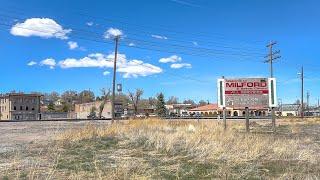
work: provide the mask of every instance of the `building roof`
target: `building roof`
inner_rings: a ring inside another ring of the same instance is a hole
[[[23,93],[8,93],[6,94],[1,94],[0,97],[7,97],[14,96],[18,96],[27,97],[25,96],[30,97],[40,97],[43,95],[34,93],[27,94]]]
[[[209,111],[218,110],[222,110],[222,108],[219,108],[217,104],[209,104],[207,105],[202,106],[188,110],[191,111]],[[268,108],[261,106],[255,106],[248,108],[251,110],[264,110],[268,109]],[[240,107],[226,107],[227,111],[228,109],[231,110],[229,109],[239,110],[243,110],[246,108]]]
[[[280,106],[280,110],[285,111],[299,111],[300,107],[300,104],[283,104]]]
[[[195,108],[188,110],[190,111],[204,111],[217,110],[218,109],[218,105],[216,104],[210,104],[202,106]]]

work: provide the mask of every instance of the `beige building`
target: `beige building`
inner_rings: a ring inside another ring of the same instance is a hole
[[[217,104],[210,104],[206,105],[195,108],[188,110],[190,116],[191,115],[195,115],[197,114],[203,116],[218,116],[218,115],[222,116],[223,112],[223,109],[219,108]],[[245,116],[245,109],[241,108],[233,107],[234,108],[228,107],[226,109],[226,115],[232,117]],[[268,114],[268,108],[260,107],[256,107],[249,109],[249,112],[250,116],[267,116]]]
[[[101,105],[103,101],[97,101],[93,102],[80,104],[75,104],[75,109],[74,113],[76,118],[79,119],[88,119],[92,111],[94,111],[94,113],[96,116],[97,117],[99,116],[99,112],[100,106]],[[105,103],[104,108],[102,112],[102,117],[108,119],[112,117],[111,110],[111,105],[112,107],[111,101],[107,101],[109,102]],[[120,103],[115,103],[115,116],[120,118],[123,112],[122,104]]]
[[[8,93],[10,94],[1,95],[0,98],[0,120],[37,120],[41,119],[40,108],[40,101],[41,95],[37,94],[33,94],[13,93]]]

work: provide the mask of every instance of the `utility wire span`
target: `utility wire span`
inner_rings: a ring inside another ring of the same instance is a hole
[[[121,24],[128,25],[140,28],[142,27],[156,30],[160,30],[165,31],[168,33],[172,33],[176,35],[186,34],[185,33],[187,32],[173,30],[166,26],[161,26],[163,25],[158,24],[155,26],[151,25],[139,24],[126,21],[123,17],[118,17],[113,19],[100,16],[92,15],[88,12],[84,10],[76,10],[68,9],[68,13],[87,18],[92,18],[96,20],[99,19],[103,22],[112,22]],[[196,33],[192,32],[191,33],[187,33],[198,37],[202,37],[207,38],[208,36],[220,38],[224,40],[228,39],[224,35],[216,33],[208,32],[200,32]],[[6,9],[2,9],[2,11],[12,12],[18,12],[22,13],[26,11],[25,9],[20,9],[15,6],[11,6],[9,11],[9,8]],[[253,40],[255,41],[242,40],[243,43],[258,44],[258,43],[261,45],[265,43],[265,41]],[[51,11],[48,9],[36,7],[30,7],[30,9],[32,9],[36,11],[39,10],[47,13]],[[62,10],[64,9],[59,9]],[[118,20],[113,20],[116,19]]]
[[[162,48],[160,46],[152,45],[148,45],[148,47],[146,47],[130,46],[125,44],[124,46],[132,48],[155,51],[171,53],[183,54],[188,55],[200,57],[205,57],[210,58],[213,56],[219,57],[228,56],[232,57],[233,56],[238,57],[236,60],[248,60],[249,56],[233,54],[221,53],[213,53],[205,52],[205,53],[194,51],[186,51],[182,50],[178,51],[166,50],[159,49],[160,48]],[[102,41],[99,39],[94,39],[77,35],[71,34],[70,37],[75,37],[79,39],[97,42],[105,43],[108,41]],[[17,27],[17,28],[29,30],[37,32],[46,33],[53,33],[53,31],[45,31],[37,29],[21,27]],[[0,25],[3,26],[10,27],[13,25],[2,23],[0,21]],[[239,58],[240,57],[247,58],[247,59],[243,59]],[[151,48],[149,47],[155,47],[152,49],[153,48]],[[219,55],[223,55],[224,56],[219,56]],[[257,58],[255,57],[251,57],[252,58]],[[154,48],[159,48],[157,49],[154,49]]]
[[[199,80],[188,76],[185,76],[173,74],[169,72],[166,72],[170,75],[176,77],[181,78],[185,80],[189,80],[198,82],[203,83],[211,83],[213,82]],[[133,63],[139,66],[141,66],[147,68],[151,70],[154,70],[154,68],[149,66],[149,65],[153,66],[155,66],[148,63],[143,63],[143,64],[135,62],[136,61],[130,61],[130,63]],[[101,41],[100,43],[105,43],[112,44],[112,42],[105,41],[103,42]],[[48,33],[48,31],[37,31],[39,32]],[[34,29],[23,28],[23,29],[32,30]],[[115,59],[110,59],[106,58],[106,60],[112,60],[112,61]],[[4,24],[0,23],[0,26]],[[88,40],[87,38],[86,40]]]
[[[110,19],[109,18],[99,17],[101,18],[97,17],[94,16],[95,20],[98,19],[103,19],[103,23],[107,22],[109,21],[118,23],[122,26],[124,25],[128,26],[128,23],[122,22],[123,21],[118,22]],[[200,35],[195,33],[189,33],[187,34],[192,34],[196,35],[196,38],[192,40],[184,41],[185,42],[190,43],[194,41],[195,39],[200,42],[205,42],[206,45],[208,42],[209,41],[206,41],[200,40],[201,34]],[[136,26],[140,28],[140,29],[135,28],[135,31],[146,33],[149,33],[149,35],[151,35],[150,32],[149,31],[141,30],[140,31],[141,27],[144,27],[144,25],[134,25]],[[212,32],[204,34],[201,35],[206,38],[206,40],[212,35]],[[165,28],[166,33],[169,34],[176,31],[171,29]],[[175,36],[179,35],[183,35],[187,33],[179,31],[175,33],[174,32]],[[21,14],[25,14],[25,13],[17,11],[9,11],[6,9],[5,9],[2,11],[8,12],[12,12],[17,13],[17,12]],[[82,14],[82,16],[89,17],[91,16],[88,14]],[[220,44],[216,42],[209,42],[209,43],[213,43],[215,45]],[[172,41],[178,41],[173,38],[174,39],[169,39]],[[133,33],[127,33],[130,34],[135,34]],[[243,46],[242,49],[245,49]],[[160,26],[158,25],[157,25],[158,27]],[[237,47],[236,47],[236,48],[240,49]],[[24,9],[23,11],[25,11]],[[233,48],[235,48],[234,46]],[[130,23],[129,24],[130,26]],[[253,42],[252,43],[253,45]]]
[[[262,53],[258,53],[253,51],[243,50],[237,49],[239,50],[230,50],[220,49],[222,48],[226,48],[225,46],[223,47],[218,47],[214,49],[210,48],[199,47],[191,46],[187,46],[178,44],[174,44],[166,42],[160,41],[150,41],[142,40],[134,38],[126,37],[125,39],[129,41],[137,42],[141,44],[143,43],[146,44],[159,45],[169,46],[175,48],[179,48],[188,49],[188,51],[192,51],[193,50],[199,52],[199,51],[203,52],[207,52],[217,54],[224,54],[224,53],[228,55],[237,55],[249,57],[253,55],[262,56],[264,55]],[[102,33],[98,33],[93,31],[88,31],[86,30],[73,28],[73,33],[80,34],[85,34],[88,38],[88,36],[97,38],[101,39]],[[24,20],[18,17],[4,15],[0,13],[0,16],[9,17],[15,19]],[[31,29],[35,31],[37,30],[33,29]]]

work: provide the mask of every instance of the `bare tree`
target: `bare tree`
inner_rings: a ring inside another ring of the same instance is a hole
[[[134,113],[136,117],[138,110],[138,104],[143,93],[143,90],[141,89],[136,89],[136,92],[134,93],[129,91],[129,96],[131,100],[134,107]]]
[[[102,114],[104,107],[106,103],[110,98],[109,99],[111,91],[110,89],[106,90],[104,87],[102,90],[101,88],[102,98],[102,102],[99,107],[99,113],[98,115],[100,119],[102,118]]]
[[[198,104],[200,106],[204,106],[210,103],[208,101],[200,100]]]
[[[184,104],[188,104],[195,105],[196,104],[193,100],[189,99],[188,100],[184,100],[183,103]]]
[[[81,91],[79,94],[79,97],[80,103],[84,103],[93,102],[95,100],[95,96],[93,92],[89,90],[84,90],[85,91]]]
[[[167,104],[171,105],[172,104],[178,104],[178,98],[174,96],[171,96],[167,102]]]

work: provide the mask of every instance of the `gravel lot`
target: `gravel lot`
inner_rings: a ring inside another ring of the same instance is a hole
[[[109,121],[54,121],[56,122],[43,121],[39,122],[35,121],[30,122],[0,122],[0,132],[1,136],[0,141],[0,154],[8,151],[17,150],[24,147],[28,144],[34,143],[41,144],[49,141],[53,139],[58,134],[66,130],[73,129],[77,129],[83,127],[89,123],[97,126],[101,125],[105,125],[111,122]]]

